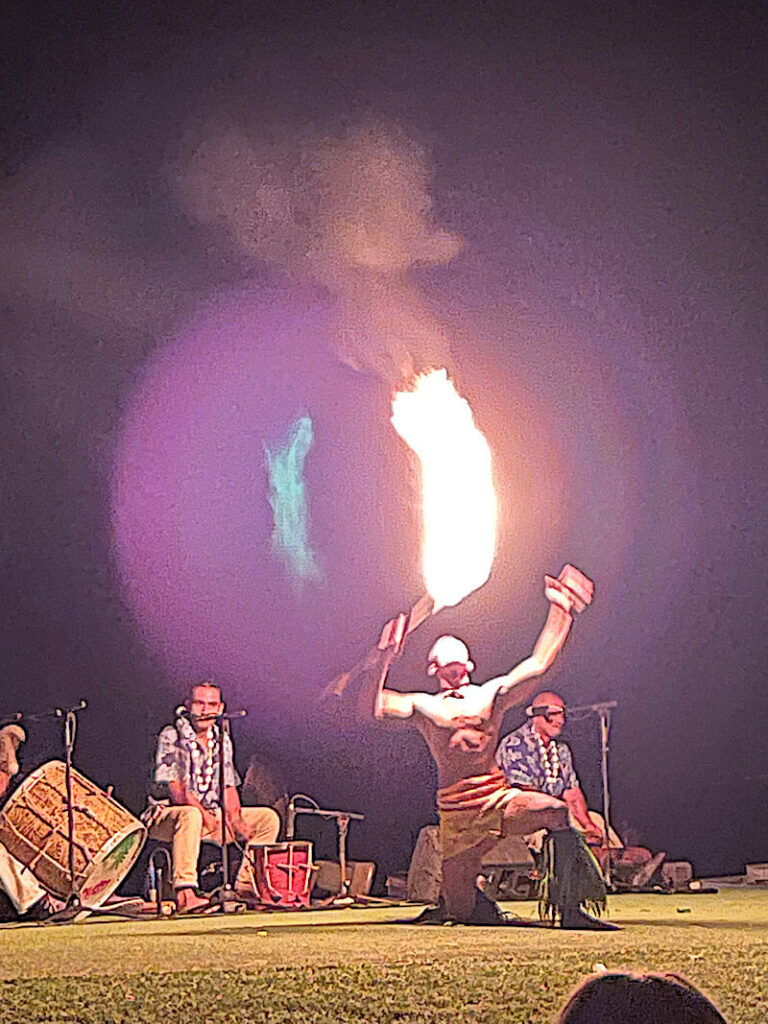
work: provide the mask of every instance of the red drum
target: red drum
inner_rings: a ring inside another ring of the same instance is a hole
[[[246,852],[251,865],[252,880],[256,897],[264,906],[294,908],[308,906],[315,867],[313,860],[313,847],[311,842],[293,841],[267,845],[251,845]]]

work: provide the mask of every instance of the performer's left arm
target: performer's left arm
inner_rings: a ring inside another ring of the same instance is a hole
[[[531,655],[522,661],[504,676],[490,681],[483,686],[494,689],[497,698],[503,702],[501,706],[504,711],[530,700],[538,687],[537,678],[549,669],[563,646],[572,626],[574,614],[583,610],[593,599],[594,585],[590,579],[573,566],[566,564],[557,579],[545,575],[545,595],[550,603],[548,615]]]

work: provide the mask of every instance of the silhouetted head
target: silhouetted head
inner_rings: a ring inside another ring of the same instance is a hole
[[[683,976],[669,973],[632,974],[607,972],[589,977],[577,986],[558,1016],[556,1024],[607,1024],[614,1021],[623,1024],[715,1024],[725,1024],[724,1019],[715,1006]]]

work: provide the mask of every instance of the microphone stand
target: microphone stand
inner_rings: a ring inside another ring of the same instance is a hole
[[[77,713],[87,708],[87,702],[83,698],[75,704],[64,708],[56,708],[42,713],[18,716],[18,720],[25,722],[33,722],[52,717],[63,719],[63,730],[62,734],[65,757],[65,804],[67,819],[68,865],[69,881],[69,892],[64,909],[52,916],[52,920],[65,922],[75,920],[83,908],[77,889],[77,879],[75,861],[76,842],[75,837],[75,811],[72,776],[72,758],[77,729]]]
[[[598,714],[599,720],[601,755],[601,770],[604,826],[603,848],[605,855],[604,875],[607,888],[612,890],[612,872],[609,834],[610,830],[610,803],[608,757],[610,748],[609,739],[612,712],[618,705],[617,700],[569,709],[571,714],[582,712]]]
[[[68,864],[70,879],[70,893],[66,902],[68,909],[80,909],[81,902],[76,890],[75,854],[74,819],[74,808],[72,778],[72,758],[77,726],[76,711],[85,707],[85,702],[81,701],[78,706],[67,709],[64,715],[63,728],[63,735],[65,751],[65,777],[68,831]]]
[[[229,747],[232,751],[230,719],[246,717],[247,711],[238,711],[214,716],[219,726],[219,761],[218,768],[219,790],[219,803],[221,823],[220,842],[222,854],[222,884],[211,894],[210,901],[217,904],[220,913],[238,912],[243,906],[230,882],[229,873],[229,859],[225,791],[226,767],[225,763],[226,739],[229,738]]]
[[[65,758],[65,791],[64,802],[67,818],[67,844],[69,884],[69,892],[63,908],[50,916],[49,921],[56,924],[60,923],[67,924],[79,921],[82,917],[95,914],[101,916],[111,916],[113,912],[102,907],[84,907],[79,895],[75,859],[76,844],[75,829],[75,804],[73,788],[73,754],[77,728],[77,713],[87,708],[87,701],[83,699],[68,707],[56,708],[39,713],[30,714],[18,713],[11,717],[11,721],[25,723],[42,721],[48,718],[60,718],[63,722],[62,734]],[[132,916],[124,907],[117,913],[121,916]]]

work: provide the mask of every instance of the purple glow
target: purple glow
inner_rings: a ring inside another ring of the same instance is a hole
[[[213,304],[195,323],[172,339],[151,361],[127,411],[115,463],[112,491],[116,557],[119,572],[144,640],[174,676],[208,672],[219,678],[247,679],[262,653],[265,611],[274,598],[266,564],[272,527],[264,454],[264,440],[284,430],[311,385],[315,352],[324,352],[323,313],[316,308],[297,312],[275,303],[265,305],[254,296],[240,295]]]

